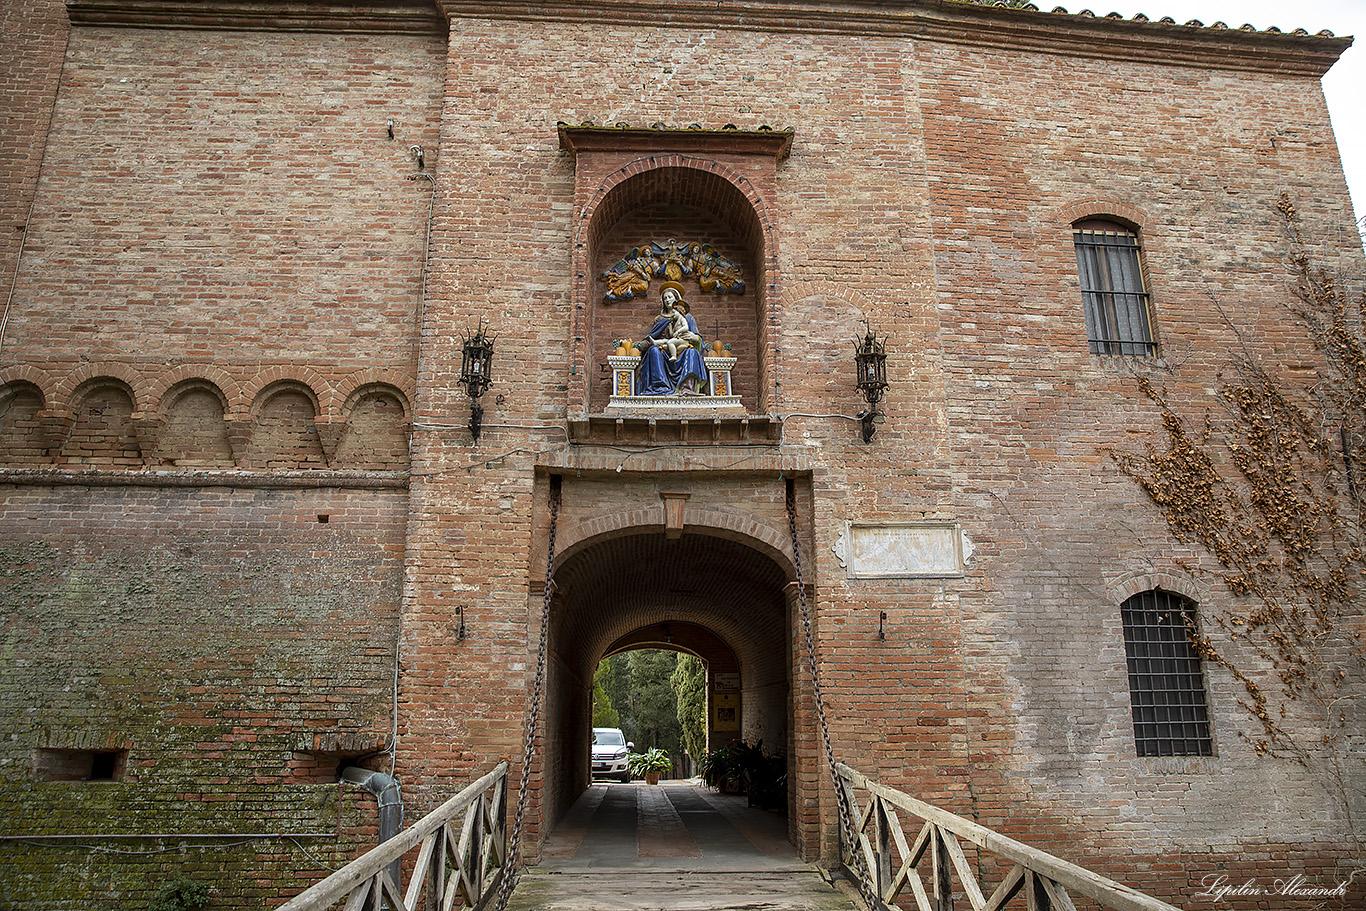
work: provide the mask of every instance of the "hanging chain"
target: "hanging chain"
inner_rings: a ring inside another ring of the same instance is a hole
[[[802,629],[819,728],[839,814],[842,847],[847,848],[851,864],[857,877],[861,896],[870,911],[883,907],[876,893],[859,847],[854,823],[854,812],[837,770],[835,757],[829,731],[827,712],[816,660],[816,650],[811,608],[806,593],[796,520],[795,485],[789,484],[787,491],[786,502],[791,538]]]
[[[504,861],[505,871],[493,907],[494,911],[505,911],[506,905],[520,875],[522,865],[520,854],[525,811],[529,795],[529,785],[544,685],[549,623],[553,593],[553,565],[555,553],[557,524],[561,493],[558,476],[550,478],[550,522],[543,599],[536,664],[533,687],[528,699],[524,728],[524,747],[514,822]]]

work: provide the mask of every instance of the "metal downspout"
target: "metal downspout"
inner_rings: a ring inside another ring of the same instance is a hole
[[[402,827],[402,806],[399,782],[388,774],[349,765],[341,771],[340,781],[358,785],[376,796],[379,814],[379,843],[383,844],[398,834]],[[395,859],[387,868],[396,888],[401,889],[401,859]]]

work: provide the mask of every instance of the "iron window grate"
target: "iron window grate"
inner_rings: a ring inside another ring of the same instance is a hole
[[[1157,345],[1152,333],[1148,294],[1144,284],[1140,260],[1140,245],[1137,236],[1127,231],[1088,230],[1079,228],[1074,231],[1074,236],[1090,351],[1094,354],[1109,355],[1152,356],[1157,353]]]
[[[1137,752],[1139,756],[1206,756],[1214,753],[1201,662],[1189,641],[1194,622],[1193,605],[1178,596],[1162,591],[1147,591],[1127,599],[1121,607]]]

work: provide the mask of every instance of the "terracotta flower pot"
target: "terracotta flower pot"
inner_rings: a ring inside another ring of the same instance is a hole
[[[657,785],[660,779],[661,773],[657,771],[649,771],[645,773],[645,780],[648,785]]]

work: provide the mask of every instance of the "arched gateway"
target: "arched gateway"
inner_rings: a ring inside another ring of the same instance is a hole
[[[776,190],[776,165],[790,149],[791,133],[610,129],[560,125],[561,148],[574,154],[576,208],[571,270],[576,308],[570,361],[586,365],[582,374],[572,370],[567,390],[576,451],[538,463],[529,580],[528,631],[533,633],[547,603],[546,652],[528,656],[544,673],[545,695],[532,763],[526,854],[532,857],[553,825],[588,784],[593,672],[602,657],[645,644],[685,651],[708,659],[708,738],[713,747],[740,740],[789,757],[789,809],[813,803],[820,778],[803,758],[815,755],[802,711],[793,583],[798,576],[786,504],[794,468],[773,453],[773,307],[779,298],[776,227],[767,200]],[[812,858],[818,850],[817,818],[791,812],[788,834]],[[553,487],[560,504],[552,548],[548,504]],[[546,555],[551,554],[551,596],[545,599]]]
[[[791,538],[783,510],[787,482],[777,476],[746,478],[754,503],[740,496],[736,480],[694,484],[700,504],[691,506],[692,491],[678,490],[682,478],[665,475],[633,479],[627,486],[636,507],[622,511],[600,496],[605,490],[624,491],[618,478],[548,477],[546,487],[557,486],[560,500],[545,656],[545,691],[538,751],[533,764],[533,816],[546,822],[530,840],[540,841],[588,784],[593,672],[602,657],[641,646],[672,649],[700,656],[708,662],[708,741],[714,747],[739,739],[788,756],[790,767],[789,809],[802,803],[795,795],[817,785],[817,773],[796,762],[809,726],[797,709],[794,694],[807,690],[801,675]],[[815,831],[804,831],[799,812],[789,812],[789,834],[795,845],[815,847]],[[528,612],[539,617],[545,583],[535,578]],[[542,573],[549,536],[540,549]]]

